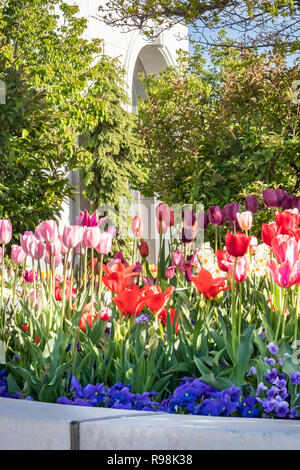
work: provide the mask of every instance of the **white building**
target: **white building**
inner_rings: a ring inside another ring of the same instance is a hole
[[[146,96],[143,87],[137,75],[142,72],[146,75],[150,73],[157,74],[168,65],[176,65],[176,50],[181,49],[188,50],[188,39],[177,39],[187,36],[187,27],[178,25],[170,30],[162,32],[154,41],[148,41],[138,31],[124,32],[119,28],[111,27],[95,18],[99,14],[98,9],[101,0],[67,0],[71,4],[77,4],[80,8],[80,16],[88,17],[88,27],[85,35],[89,38],[99,38],[104,40],[104,54],[113,57],[118,57],[126,75],[127,91],[132,103],[132,112],[137,112],[137,95]],[[150,229],[152,225],[150,220],[153,215],[153,210],[156,203],[155,198],[144,198],[139,192],[134,191],[133,196],[136,203],[132,209],[133,216],[138,214],[142,216],[146,226]],[[64,209],[63,221],[67,223],[74,223],[74,219],[84,208],[88,208],[88,202],[78,194],[74,202],[70,201],[70,205]],[[148,229],[147,241],[150,249],[149,261],[154,262],[157,253],[158,241]],[[80,183],[80,176],[78,172],[69,176],[74,185]]]

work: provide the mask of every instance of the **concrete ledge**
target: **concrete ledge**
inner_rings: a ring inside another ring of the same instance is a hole
[[[73,406],[34,402],[4,398],[0,398],[0,450],[7,450],[134,450],[300,450],[300,421],[290,420],[274,420],[243,418],[231,418],[175,415],[170,414]]]

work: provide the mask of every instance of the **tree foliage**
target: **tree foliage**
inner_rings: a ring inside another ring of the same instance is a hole
[[[294,193],[299,189],[300,177],[299,142],[299,104],[292,99],[292,84],[299,76],[299,69],[295,66],[287,66],[284,54],[259,54],[254,51],[240,51],[233,49],[222,51],[214,49],[211,55],[212,66],[205,67],[202,51],[198,51],[190,58],[182,52],[177,68],[170,67],[157,78],[153,76],[143,79],[148,97],[139,103],[140,132],[147,150],[147,161],[142,162],[148,169],[147,182],[140,187],[148,195],[157,194],[160,199],[169,203],[203,203],[205,207],[216,204],[220,205],[239,200],[243,194],[258,193],[265,187],[281,187]]]
[[[84,36],[88,20],[78,16],[79,8],[65,3],[61,0],[5,0],[0,3],[0,79],[6,83],[7,91],[6,104],[0,105],[0,173],[0,217],[10,217],[13,222],[15,235],[21,230],[31,230],[41,220],[59,216],[62,202],[74,193],[67,176],[72,169],[83,168],[87,174],[93,161],[103,156],[92,151],[91,145],[79,146],[79,136],[91,134],[96,140],[108,142],[112,133],[112,115],[118,107],[118,119],[125,124],[119,127],[120,154],[123,146],[131,147],[131,140],[127,141],[128,134],[122,134],[131,122],[122,104],[125,99],[120,67],[117,61],[104,55],[102,41],[98,39],[88,40]],[[106,195],[110,196],[114,187],[106,185]],[[89,175],[88,184],[95,184],[93,177]],[[113,153],[117,158],[118,150],[116,145]],[[105,190],[100,195],[105,200]],[[99,172],[95,176],[98,184]],[[133,162],[131,172],[135,173]],[[117,177],[117,168],[113,176]],[[118,187],[119,192],[125,189]]]
[[[121,26],[130,29],[138,29],[151,38],[155,37],[160,31],[168,29],[177,24],[183,24],[191,27],[196,34],[199,44],[227,46],[225,41],[216,41],[211,35],[223,29],[232,31],[238,39],[237,47],[253,47],[254,44],[261,47],[277,47],[280,42],[293,51],[299,47],[299,28],[300,0],[272,0],[268,1],[262,0],[257,1],[249,0],[242,1],[234,0],[209,0],[205,1],[189,0],[168,1],[164,0],[132,0],[128,3],[121,0],[109,0],[100,7],[101,17],[107,23],[114,26]]]

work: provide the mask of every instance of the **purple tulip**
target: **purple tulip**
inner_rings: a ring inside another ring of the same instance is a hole
[[[287,193],[286,192],[282,190],[277,190],[267,189],[263,191],[263,199],[266,206],[272,208],[276,208],[274,207],[280,208],[282,205],[284,197],[286,197]]]
[[[212,224],[218,226],[223,225],[224,221],[224,215],[222,209],[217,205],[213,206],[210,206],[209,209],[209,219]]]
[[[227,204],[226,204],[223,210],[224,220],[224,222],[228,222],[232,223],[236,222],[236,215],[239,211],[240,213],[240,207],[238,203],[229,203]]]
[[[199,229],[206,229],[209,223],[209,218],[208,213],[204,212],[200,212],[198,215],[197,219],[198,223]]]
[[[285,191],[280,189],[276,189],[275,192],[277,199],[277,207],[280,208],[282,206],[283,200],[286,195],[288,195],[289,194]]]
[[[192,210],[186,210],[182,212],[182,219],[186,227],[191,227],[195,225],[196,219],[195,211],[194,209]]]
[[[283,210],[292,209],[297,207],[297,197],[289,194],[286,194],[283,199],[282,202],[282,208]]]
[[[258,209],[258,200],[256,196],[255,195],[251,195],[246,198],[246,211],[249,211],[253,213],[251,214],[256,214]]]

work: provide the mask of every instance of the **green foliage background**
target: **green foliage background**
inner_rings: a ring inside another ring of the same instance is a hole
[[[298,193],[300,184],[299,133],[299,105],[292,100],[292,83],[299,78],[299,69],[296,65],[288,67],[284,52],[262,53],[255,51],[237,51],[228,40],[228,47],[222,50],[212,49],[210,55],[211,64],[206,66],[203,52],[199,47],[191,57],[181,51],[177,68],[171,66],[158,77],[152,76],[143,79],[148,98],[139,102],[140,133],[147,148],[147,157],[142,163],[148,170],[147,181],[140,186],[141,190],[149,196],[156,193],[160,199],[170,204],[181,203],[195,204],[202,203],[207,211],[209,206],[217,204],[222,207],[229,202],[244,202],[246,195],[257,194],[262,201],[261,190],[267,187],[280,187],[290,192]]]
[[[62,202],[73,196],[74,191],[67,177],[70,170],[81,168],[86,180],[86,195],[96,205],[101,202],[114,204],[116,196],[129,193],[124,180],[132,175],[142,176],[135,166],[135,157],[138,153],[138,140],[133,135],[134,119],[125,109],[126,94],[123,90],[123,73],[117,60],[104,55],[101,39],[88,40],[83,37],[87,24],[87,19],[78,17],[78,7],[66,4],[61,0],[9,0],[0,4],[0,79],[5,82],[7,89],[6,103],[0,106],[0,217],[11,218],[13,225],[15,238],[25,230],[32,230],[41,220],[59,216]],[[79,146],[78,136],[86,136],[86,145]]]

